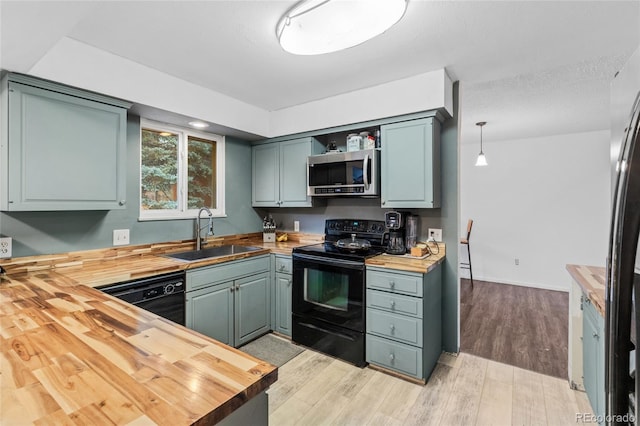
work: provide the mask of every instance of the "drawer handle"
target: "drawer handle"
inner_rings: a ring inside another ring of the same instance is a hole
[[[393,363],[395,359],[395,356],[392,352],[389,356],[389,359],[391,363]]]
[[[391,300],[390,303],[390,305],[391,309],[395,309],[395,305],[396,305],[395,301]]]
[[[395,282],[393,281],[389,281],[389,285],[391,289],[392,287],[392,290],[395,286]]]
[[[391,324],[389,328],[390,328],[390,333],[393,334],[395,330],[395,325],[393,324]]]

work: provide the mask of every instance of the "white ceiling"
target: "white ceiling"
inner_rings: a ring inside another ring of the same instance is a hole
[[[345,51],[315,57],[290,55],[280,48],[275,37],[275,25],[280,17],[295,1],[256,0],[250,1],[15,1],[0,0],[1,67],[26,74],[62,37],[68,37],[267,110],[271,111],[446,67],[452,79],[460,81],[463,144],[477,142],[476,121],[488,121],[484,131],[485,141],[607,129],[609,124],[609,85],[615,73],[640,44],[640,1],[440,1],[410,0],[405,17],[395,27],[373,40]]]

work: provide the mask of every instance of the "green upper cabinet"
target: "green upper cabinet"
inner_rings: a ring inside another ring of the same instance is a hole
[[[126,115],[129,104],[103,96],[21,75],[6,74],[2,82],[2,128],[0,156],[2,171],[0,188],[0,209],[6,211],[101,210],[122,209],[126,202]]]
[[[253,145],[252,150],[252,206],[257,207],[312,207],[311,197],[307,197],[307,156],[319,153],[322,147],[316,139],[311,137],[306,137],[286,141]]]
[[[439,208],[441,200],[440,177],[440,122],[432,117],[419,119],[388,124],[381,126],[382,149],[381,156],[381,208]]]

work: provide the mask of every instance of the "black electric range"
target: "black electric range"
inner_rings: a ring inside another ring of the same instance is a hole
[[[330,219],[325,222],[325,243],[299,247],[293,250],[292,327],[292,340],[297,343],[339,358],[359,366],[365,366],[365,305],[366,284],[365,259],[383,252],[389,238],[383,221],[351,219]],[[338,240],[353,238],[368,240],[371,246],[368,250],[352,252],[334,245]]]
[[[324,257],[338,259],[358,261],[364,261],[364,259],[378,255],[384,252],[388,242],[388,233],[386,230],[384,221],[352,219],[330,219],[325,221],[325,242],[312,245],[297,247],[293,249],[293,254],[297,253]],[[335,245],[338,240],[351,238],[355,234],[355,238],[369,241],[371,245],[370,250],[353,252],[340,248]]]

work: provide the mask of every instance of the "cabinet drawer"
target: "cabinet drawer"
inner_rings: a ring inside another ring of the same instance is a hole
[[[234,280],[246,276],[252,275],[269,270],[269,255],[238,260],[207,267],[199,268],[192,271],[188,270],[186,274],[186,291],[190,291],[216,283]]]
[[[393,272],[384,272],[376,270],[367,270],[367,288],[389,291],[397,293],[410,295],[420,297],[423,295],[422,275],[410,275]]]
[[[275,272],[280,273],[284,273],[291,274],[292,272],[292,261],[291,257],[282,257],[276,256],[275,261]]]
[[[419,318],[422,318],[423,307],[423,302],[421,298],[407,296],[386,292],[368,289],[367,292],[367,307],[387,311],[393,313],[399,313],[412,316]]]
[[[366,323],[367,333],[375,334],[379,336],[384,337],[421,347],[423,342],[422,334],[422,319],[409,317],[390,313],[374,309],[367,309],[367,319]]]
[[[414,347],[391,341],[367,334],[366,337],[366,360],[367,362],[391,369],[418,378],[422,378],[423,374],[422,357],[422,353],[421,349]]]

